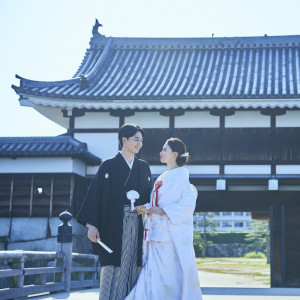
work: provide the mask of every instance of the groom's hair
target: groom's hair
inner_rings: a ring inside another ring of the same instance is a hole
[[[133,136],[138,132],[139,132],[143,135],[141,136],[144,137],[144,130],[139,126],[135,124],[124,124],[124,125],[120,127],[118,133],[118,138],[121,149],[123,147],[123,143],[122,138],[124,137],[128,139],[128,138]]]

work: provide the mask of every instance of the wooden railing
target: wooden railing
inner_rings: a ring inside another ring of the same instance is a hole
[[[5,268],[0,270],[0,279],[7,279],[8,287],[0,289],[0,299],[14,299],[36,294],[61,291],[70,291],[70,289],[93,287],[99,286],[98,276],[100,269],[98,258],[96,255],[72,253],[72,227],[67,223],[72,217],[71,213],[65,212],[60,215],[63,224],[58,227],[57,252],[31,251],[0,251],[0,262],[6,261]]]

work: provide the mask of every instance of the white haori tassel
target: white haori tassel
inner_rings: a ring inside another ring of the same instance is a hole
[[[140,196],[138,192],[134,190],[131,190],[127,192],[127,197],[131,202],[131,211],[135,210],[134,209],[134,204],[137,198],[138,200]]]

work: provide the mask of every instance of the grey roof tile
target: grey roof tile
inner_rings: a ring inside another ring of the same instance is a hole
[[[97,165],[101,163],[101,159],[97,157],[88,151],[85,143],[80,142],[73,138],[68,136],[58,136],[54,137],[0,137],[0,158],[3,157],[76,157],[82,159],[90,165]]]
[[[251,98],[262,99],[267,97],[278,98],[298,98],[300,94],[300,69],[299,60],[300,36],[245,37],[203,38],[106,38],[101,35],[94,34],[91,40],[90,45],[79,68],[72,79],[62,81],[50,82],[35,81],[21,78],[20,87],[12,86],[19,95],[30,95],[69,99],[99,100],[114,99],[118,100],[151,99],[163,100],[182,99],[204,99],[217,98],[240,99]],[[86,83],[81,86],[81,79]],[[79,77],[84,74],[84,79]]]

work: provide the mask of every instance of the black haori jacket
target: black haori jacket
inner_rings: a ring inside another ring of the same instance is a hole
[[[113,253],[109,253],[103,248],[99,244],[93,243],[94,253],[98,254],[101,266],[111,265],[120,266],[121,260],[122,237],[123,225],[123,215],[124,205],[126,201],[126,186],[127,182],[131,182],[130,187],[134,186],[140,195],[140,198],[136,201],[135,206],[144,204],[149,202],[153,183],[148,162],[135,158],[132,169],[134,171],[134,178],[130,178],[133,174],[130,174],[130,169],[122,155],[119,153],[114,157],[106,160],[100,165],[99,169],[90,186],[81,208],[76,218],[79,223],[85,226],[88,223],[98,228],[101,241],[113,250]],[[142,265],[143,226],[141,214],[139,218],[138,245],[138,266]]]

